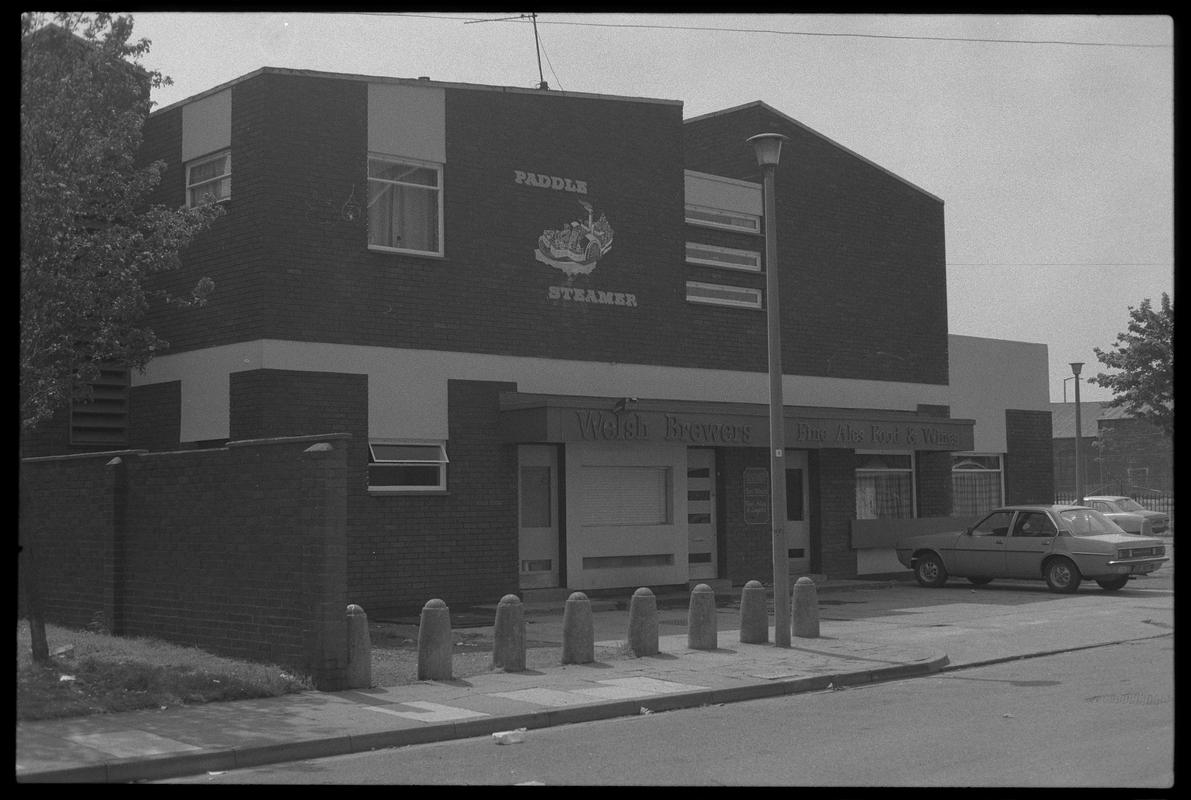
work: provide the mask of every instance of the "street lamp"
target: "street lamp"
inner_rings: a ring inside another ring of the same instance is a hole
[[[764,180],[764,217],[768,344],[771,514],[774,608],[775,612],[775,644],[780,647],[791,647],[791,631],[788,554],[784,525],[786,514],[786,492],[784,460],[785,431],[783,410],[781,345],[780,336],[779,273],[776,250],[776,206],[774,190],[775,171],[780,159],[781,144],[789,137],[775,133],[761,133],[746,140],[753,145],[757,162],[762,169]]]
[[[1075,379],[1075,376],[1074,376],[1063,379],[1063,402],[1066,403],[1067,401],[1067,383]]]
[[[1084,362],[1071,362],[1070,366],[1073,373],[1075,402],[1075,478],[1076,504],[1083,505],[1084,491],[1082,471],[1082,456],[1081,447],[1082,431],[1080,397],[1080,384],[1079,377]]]

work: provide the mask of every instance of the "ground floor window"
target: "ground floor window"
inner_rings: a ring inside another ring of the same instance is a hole
[[[912,454],[857,452],[860,462],[855,472],[856,484],[856,519],[911,518],[915,517],[913,458]]]
[[[383,493],[445,491],[447,459],[444,442],[401,442],[374,440],[369,443],[370,459],[368,469],[369,491]]]
[[[953,486],[953,516],[976,516],[987,512],[1003,504],[1003,477],[1001,455],[989,455],[971,454],[953,456],[952,482]]]
[[[582,523],[587,526],[650,526],[671,524],[673,517],[672,489],[673,481],[671,468],[663,466],[585,466],[583,470]]]

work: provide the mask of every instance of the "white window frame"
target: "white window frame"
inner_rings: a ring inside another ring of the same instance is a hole
[[[762,257],[759,251],[725,247],[698,242],[687,241],[685,259],[686,263],[757,273],[762,272]],[[736,256],[751,259],[751,263],[742,263],[738,261],[732,261],[721,258],[716,258],[716,254],[721,254],[725,256]],[[692,255],[692,247],[704,252],[706,256]]]
[[[688,203],[684,205],[685,213],[685,222],[692,225],[753,234],[762,235],[762,215]],[[708,219],[708,217],[715,217],[721,219]]]
[[[226,148],[219,151],[189,161],[186,165],[186,204],[189,209],[212,201],[200,200],[197,204],[194,200],[195,191],[212,184],[226,182],[226,192],[224,196],[214,200],[215,204],[229,201],[232,194],[232,161],[230,148]],[[214,177],[205,179],[192,184],[191,176],[192,170],[221,159],[226,159],[226,171]]]
[[[918,490],[916,468],[916,454],[912,451],[890,451],[868,450],[855,450],[856,456],[896,456],[909,457],[909,467],[885,468],[874,468],[856,467],[853,474],[857,476],[861,473],[875,474],[879,473],[890,474],[896,473],[901,474],[908,474],[910,478],[911,514],[909,518],[918,519],[917,500],[917,494]],[[859,491],[859,481],[856,481],[856,490]]]
[[[755,288],[691,281],[686,281],[686,301],[693,303],[756,310],[761,310],[763,306],[763,294],[761,290]],[[738,300],[726,297],[701,296],[697,293],[700,289],[712,292],[728,292],[743,296]],[[692,295],[692,288],[696,293]]]
[[[368,492],[375,494],[445,493],[447,489],[447,467],[449,460],[446,450],[446,442],[441,440],[411,440],[370,438],[368,445],[369,452],[368,471]],[[372,470],[373,465],[382,466],[438,467],[438,479],[436,484],[399,484],[373,483]],[[437,449],[438,456],[434,458],[419,459],[413,458],[379,458],[375,446],[395,446],[433,448]]]
[[[437,177],[437,185],[432,187],[417,183],[408,183],[373,177],[369,174],[367,180],[369,191],[369,207],[366,212],[370,218],[371,212],[371,187],[374,182],[408,187],[422,191],[433,192],[436,197],[437,250],[427,250],[399,247],[371,242],[372,230],[368,232],[368,249],[376,251],[442,257],[445,253],[443,163],[373,151],[368,153],[368,162],[375,160],[391,164],[400,164],[418,168],[433,170]]]

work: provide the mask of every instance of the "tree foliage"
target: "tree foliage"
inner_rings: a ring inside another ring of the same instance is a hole
[[[1101,373],[1089,378],[1089,382],[1113,390],[1115,397],[1110,406],[1123,407],[1133,415],[1163,429],[1168,437],[1173,435],[1174,400],[1173,395],[1173,338],[1174,316],[1173,305],[1167,293],[1162,293],[1160,309],[1155,310],[1147,297],[1137,308],[1129,307],[1130,321],[1126,332],[1118,334],[1115,349],[1106,352],[1094,347],[1098,360],[1116,373]]]
[[[148,193],[159,183],[164,163],[137,164],[144,122],[150,110],[150,89],[169,83],[167,78],[136,63],[150,48],[147,40],[132,41],[133,18],[105,13],[26,13],[22,14],[21,79],[21,431],[31,429],[79,396],[85,399],[102,363],[115,363],[141,369],[155,353],[167,346],[144,322],[152,303],[201,304],[212,286],[205,278],[186,296],[172,296],[150,287],[150,276],[179,267],[181,250],[221,211],[216,207],[170,209],[147,204]]]

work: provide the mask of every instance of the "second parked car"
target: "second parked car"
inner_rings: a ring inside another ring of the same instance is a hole
[[[974,526],[958,531],[909,537],[898,542],[895,550],[901,563],[914,570],[917,581],[926,587],[941,587],[950,576],[962,577],[979,586],[997,578],[1043,579],[1053,592],[1075,592],[1084,578],[1096,581],[1106,592],[1122,589],[1130,578],[1151,573],[1167,561],[1164,543],[1159,539],[1128,534],[1100,512],[1087,507],[1059,505],[1026,505],[997,508]]]
[[[1164,513],[1146,509],[1130,497],[1124,496],[1101,495],[1084,498],[1084,504],[1102,513],[1128,533],[1143,535],[1165,534],[1169,526],[1169,517]]]

